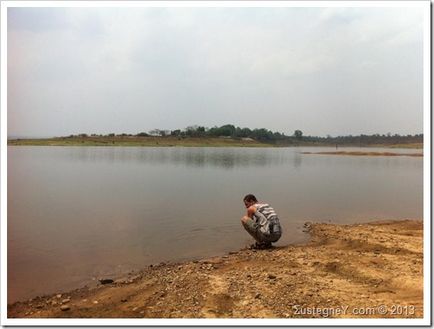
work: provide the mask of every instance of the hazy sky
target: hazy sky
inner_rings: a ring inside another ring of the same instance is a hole
[[[413,134],[423,132],[423,22],[422,9],[416,8],[8,8],[8,136],[55,136],[82,133],[136,133],[153,129],[174,129],[196,124],[210,127],[231,123],[242,127],[265,128],[290,134],[300,128],[305,135],[333,135],[386,133]]]

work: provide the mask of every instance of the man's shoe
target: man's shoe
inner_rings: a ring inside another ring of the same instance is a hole
[[[250,250],[251,249],[261,250],[268,249],[272,248],[272,243],[270,242],[264,242],[260,243],[256,242],[250,246]]]

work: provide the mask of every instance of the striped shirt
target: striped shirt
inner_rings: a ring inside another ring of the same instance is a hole
[[[270,234],[270,230],[269,226],[271,221],[278,221],[277,215],[273,208],[268,204],[259,204],[259,203],[254,205],[257,211],[253,214],[253,218],[259,226],[259,230],[266,234]]]

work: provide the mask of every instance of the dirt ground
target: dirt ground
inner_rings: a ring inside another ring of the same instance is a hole
[[[423,317],[423,221],[406,220],[381,222],[358,225],[304,224],[312,237],[310,243],[303,245],[295,245],[267,250],[243,250],[204,260],[172,264],[155,265],[121,279],[95,288],[83,288],[67,293],[41,297],[8,305],[8,318],[222,318],[294,318],[343,317],[406,318]]]

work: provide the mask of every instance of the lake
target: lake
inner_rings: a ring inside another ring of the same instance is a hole
[[[173,147],[169,148],[125,147],[44,147],[8,146],[8,303],[20,300],[94,284],[98,278],[114,278],[154,263],[192,259],[221,254],[244,247],[253,242],[239,222],[245,211],[242,200],[245,195],[251,193],[273,206],[281,219],[283,235],[278,245],[306,242],[309,236],[302,232],[303,222],[352,223],[386,219],[421,219],[423,215],[423,157],[348,156],[300,154],[304,151],[334,151],[334,148],[195,148]],[[381,151],[386,149],[340,148],[338,150]],[[393,149],[392,152],[421,152],[422,150]]]

